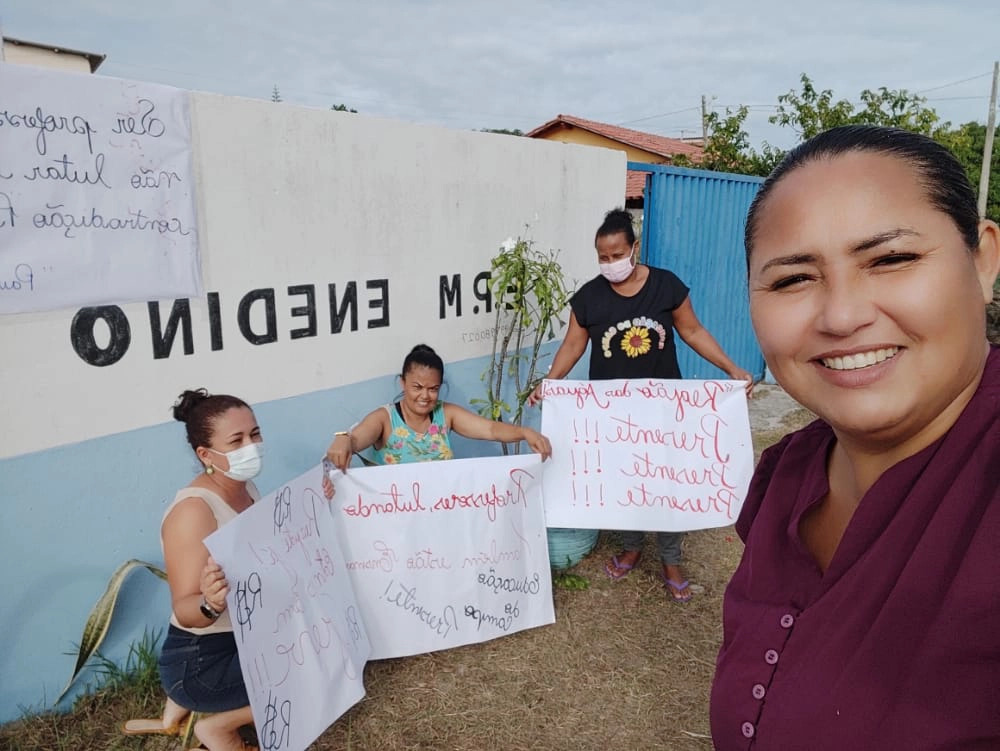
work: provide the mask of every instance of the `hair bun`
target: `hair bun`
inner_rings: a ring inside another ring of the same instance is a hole
[[[195,390],[185,390],[178,398],[172,408],[173,415],[176,420],[186,423],[194,410],[203,402],[210,397],[206,388],[200,388]]]
[[[429,346],[425,344],[416,344],[412,349],[410,353],[411,355],[416,354],[423,354],[436,355],[437,353]]]

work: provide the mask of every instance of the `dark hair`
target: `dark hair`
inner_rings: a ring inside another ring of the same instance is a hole
[[[869,152],[894,157],[904,161],[915,169],[931,205],[951,218],[969,249],[977,248],[979,241],[979,218],[975,192],[962,165],[948,149],[924,135],[896,128],[867,125],[850,125],[833,128],[817,135],[790,151],[767,178],[753,200],[748,213],[744,239],[748,267],[761,210],[776,185],[794,170],[825,157],[830,158],[851,152]]]
[[[250,408],[248,404],[239,398],[229,395],[210,395],[205,388],[186,390],[178,397],[172,408],[174,418],[186,424],[187,439],[193,450],[202,446],[209,447],[215,420],[229,409],[236,408]]]
[[[442,360],[432,348],[425,344],[417,344],[404,359],[401,375],[405,377],[408,372],[415,366],[424,366],[438,371],[443,381],[444,373],[444,365]]]
[[[621,208],[616,208],[606,212],[603,222],[597,230],[595,236],[595,246],[599,238],[613,235],[619,233],[624,233],[627,241],[630,246],[634,244],[636,239],[634,229],[632,216],[629,212]]]

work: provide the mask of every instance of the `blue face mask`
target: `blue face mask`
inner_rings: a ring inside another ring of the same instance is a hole
[[[229,471],[221,471],[228,478],[239,481],[247,481],[253,479],[260,473],[262,466],[263,446],[262,442],[251,443],[229,452],[222,452],[209,448],[209,450],[226,457],[229,464]]]

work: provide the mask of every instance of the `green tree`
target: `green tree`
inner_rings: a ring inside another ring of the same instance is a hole
[[[861,91],[857,105],[846,99],[837,99],[830,89],[819,90],[810,77],[803,73],[800,78],[801,91],[792,90],[779,96],[776,113],[769,118],[771,123],[793,129],[800,140],[806,140],[829,128],[850,124],[869,124],[897,127],[929,135],[952,150],[964,165],[973,184],[977,186],[986,126],[973,122],[954,128],[947,122],[941,122],[935,110],[927,105],[925,99],[902,89],[894,90],[883,87]],[[759,152],[752,149],[745,127],[749,108],[741,106],[733,110],[728,107],[724,113],[708,112],[705,118],[707,137],[703,159],[696,164],[683,157],[676,156],[673,163],[679,166],[697,166],[706,169],[756,175],[767,175],[785,153],[765,143]],[[1000,218],[1000,150],[994,151],[986,216],[995,219]]]
[[[982,123],[968,122],[956,128],[944,127],[935,132],[933,137],[952,151],[963,165],[973,186],[978,189],[987,127]],[[1000,149],[994,146],[990,167],[990,176],[987,194],[985,217],[1000,222]],[[994,302],[987,306],[987,335],[993,343],[1000,344],[1000,279],[994,287]]]
[[[278,86],[274,84],[271,96],[271,101],[275,103],[282,102],[282,98],[279,91]]]
[[[749,137],[744,126],[749,111],[746,106],[740,106],[735,111],[727,107],[724,115],[713,111],[706,114],[705,121],[707,136],[701,160],[694,162],[685,155],[676,155],[671,162],[676,166],[689,167],[732,173],[766,176],[785,153],[764,143],[761,151],[757,152],[750,146]]]
[[[793,128],[801,140],[806,140],[830,128],[851,124],[867,124],[897,127],[930,135],[940,120],[934,109],[926,106],[926,99],[910,93],[904,89],[894,90],[882,87],[875,91],[867,89],[860,93],[861,107],[857,108],[854,103],[845,99],[835,100],[832,89],[818,90],[807,74],[803,73],[800,78],[802,89],[798,92],[792,90],[778,97],[777,113],[769,118],[770,123]]]
[[[357,110],[352,108],[348,108],[346,104],[340,103],[341,104],[332,105],[330,109],[333,111],[346,112],[353,113],[357,113]]]
[[[932,134],[939,121],[939,117],[933,108],[926,106],[926,99],[910,93],[905,90],[891,90],[881,86],[876,93],[867,89],[861,92],[860,97],[864,108],[856,112],[852,122],[863,124],[872,124],[899,128],[928,135]]]
[[[777,113],[769,118],[770,123],[792,127],[801,139],[805,140],[829,128],[850,123],[854,109],[852,104],[846,100],[834,101],[831,89],[817,91],[810,78],[804,72],[801,76],[802,92],[791,91],[778,97]]]
[[[524,132],[519,129],[493,128],[481,128],[479,132],[484,132],[517,136],[523,136]]]
[[[940,128],[933,133],[933,137],[952,151],[963,165],[973,186],[978,190],[986,133],[986,127],[983,123],[969,122],[956,128],[952,128],[948,126]],[[990,166],[990,178],[988,188],[985,214],[987,218],[1000,222],[1000,147],[995,143]]]

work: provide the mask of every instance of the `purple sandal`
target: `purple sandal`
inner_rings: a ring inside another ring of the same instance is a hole
[[[693,595],[688,581],[686,579],[683,583],[678,583],[668,578],[664,575],[660,575],[669,598],[672,602],[681,603],[687,603],[692,599]]]
[[[605,572],[609,578],[616,581],[626,577],[639,561],[638,556],[635,560],[633,564],[621,563],[617,555],[612,557],[611,562],[605,564]]]

